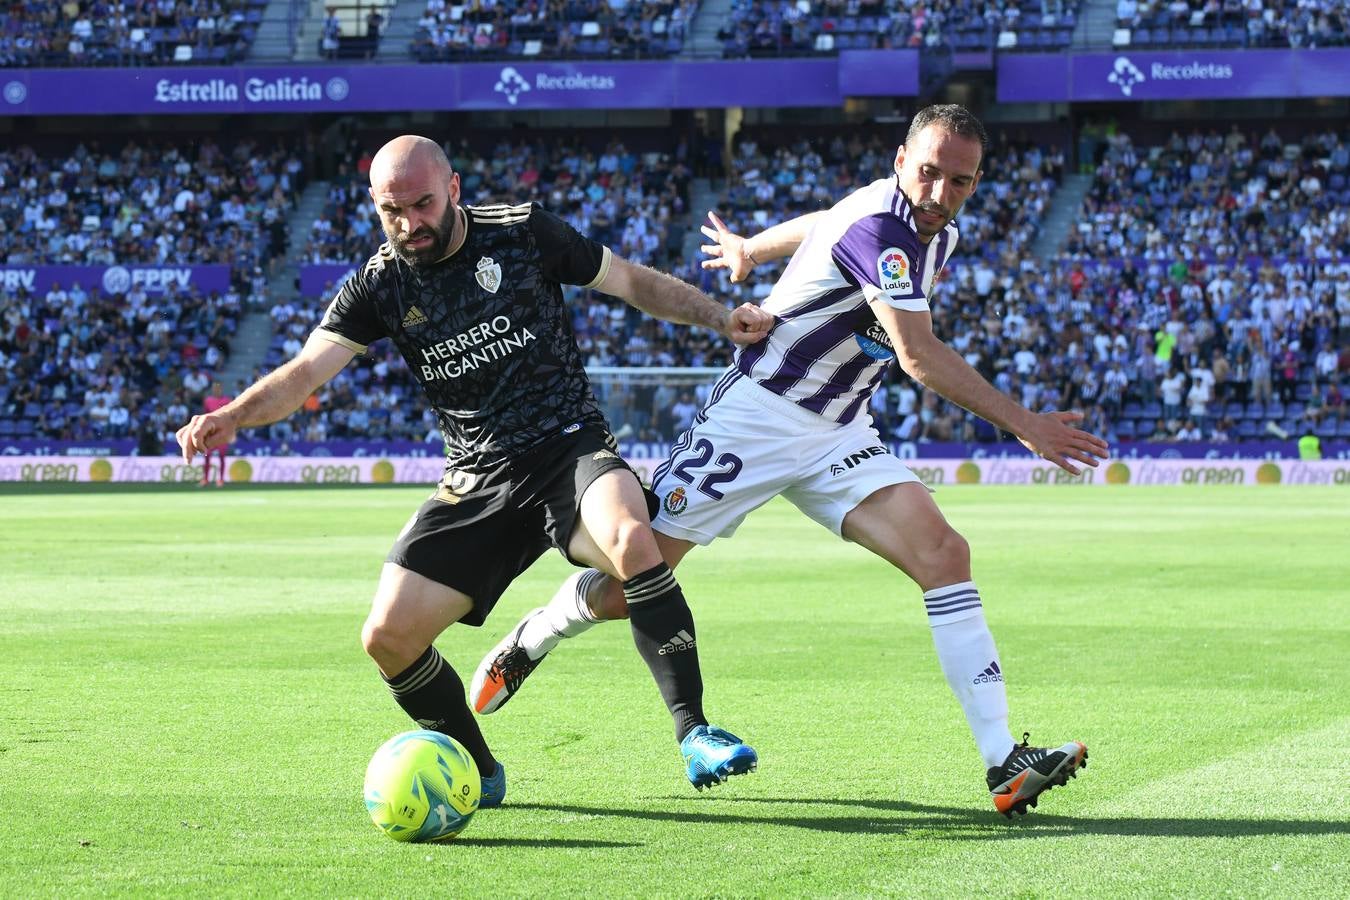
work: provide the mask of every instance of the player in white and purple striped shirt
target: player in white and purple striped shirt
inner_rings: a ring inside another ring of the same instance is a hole
[[[831,209],[782,223],[747,240],[731,233],[712,214],[706,268],[726,268],[736,282],[760,261],[793,255],[763,307],[776,317],[767,340],[742,349],[652,481],[663,505],[653,526],[667,564],[674,567],[692,547],[732,535],[747,513],[780,494],[834,533],[871,550],[908,575],[921,587],[941,667],[963,710],[987,768],[987,783],[997,810],[1009,816],[1035,804],[1040,793],[1066,781],[1086,761],[1086,747],[1076,740],[1048,749],[1016,744],[1010,732],[1003,671],[971,573],[968,543],[949,525],[921,481],[887,449],[868,416],[868,401],[894,360],[911,378],[1018,437],[1028,448],[1074,474],[1106,457],[1107,443],[1075,427],[1078,412],[1033,413],[997,390],[933,333],[928,303],[935,280],[958,242],[953,220],[980,180],[985,134],[979,121],[961,106],[932,106],[917,114],[895,159],[895,174],[851,193]],[[530,613],[481,663],[470,693],[480,714],[500,708],[524,680],[503,661],[527,657],[530,671],[562,638],[576,635],[597,621],[627,615],[617,584],[591,571],[568,578],[548,606]]]

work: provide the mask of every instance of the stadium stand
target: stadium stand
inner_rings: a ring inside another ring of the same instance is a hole
[[[42,153],[28,145],[0,151],[0,179],[7,188],[0,197],[0,256],[8,265],[148,263],[175,264],[229,263],[241,272],[265,265],[285,244],[284,220],[305,180],[300,156],[283,144],[266,146],[247,138],[226,149],[209,137],[199,142],[131,141],[118,148],[104,147],[94,140],[64,152]]]
[[[305,177],[302,163],[288,148],[244,140],[226,150],[208,138],[196,142],[132,141],[115,150],[90,142],[62,152],[40,153],[28,145],[0,152],[0,255],[8,266],[230,263],[235,274],[227,291],[207,293],[170,285],[160,294],[134,283],[114,295],[93,284],[57,284],[39,295],[19,287],[7,291],[0,333],[0,436],[77,440],[128,436],[129,423],[169,423],[184,404],[193,410],[224,360],[242,311],[265,302],[268,266],[286,244],[285,218]]]
[[[719,34],[725,57],[828,54],[850,49],[949,47],[956,50],[1023,49],[1046,51],[1069,46],[1077,22],[1078,2],[1007,0],[980,3],[973,0],[936,0],[920,4],[887,3],[882,0],[816,0],[733,0],[731,11]]]
[[[1063,250],[1072,264],[1069,302],[1083,308],[1083,322],[1100,325],[1078,395],[1099,399],[1118,436],[1175,438],[1190,422],[1207,439],[1218,429],[1230,438],[1258,437],[1270,428],[1291,432],[1313,429],[1324,437],[1340,436],[1344,424],[1340,377],[1350,360],[1343,358],[1350,327],[1350,190],[1350,135],[1323,128],[1309,130],[1298,140],[1285,139],[1273,129],[1248,136],[1235,127],[1227,133],[1174,133],[1161,145],[1138,149],[1127,134],[1108,140],[1077,230]],[[1122,390],[1105,391],[1107,372],[1119,369],[1127,379]],[[1125,260],[1119,269],[1101,260]]]
[[[141,0],[132,3],[121,0],[62,0],[48,3],[37,0],[16,0],[0,7],[0,67],[129,66],[183,64],[230,64],[244,59],[255,36],[268,0]]]
[[[210,373],[223,362],[243,304],[238,290],[208,296],[171,290],[152,296],[136,285],[124,295],[104,295],[92,287],[55,285],[42,296],[11,296],[0,323],[0,437],[33,437],[66,440],[129,437],[147,425],[162,433],[172,430],[198,409],[212,377]]]
[[[1179,133],[1147,147],[1120,133],[1100,143],[1092,188],[1060,256],[1038,262],[1030,250],[1066,165],[1062,144],[1003,137],[991,149],[980,189],[961,214],[962,242],[934,302],[935,328],[993,383],[1035,409],[1082,407],[1091,427],[1115,440],[1242,439],[1314,429],[1325,437],[1349,437],[1342,382],[1350,336],[1350,158],[1345,134],[1308,129],[1296,140],[1273,133]],[[118,435],[113,399],[130,404],[131,422],[171,423],[219,367],[234,320],[267,279],[257,273],[223,296],[101,297],[87,285],[19,299],[0,327],[0,434],[80,438]],[[632,258],[668,269],[731,303],[764,298],[783,264],[765,265],[740,286],[684,257],[680,245],[702,211],[689,212],[689,174],[678,151],[663,151],[652,136],[619,134],[594,147],[572,135],[506,136],[451,148],[468,203],[535,200]],[[719,210],[733,229],[747,234],[819,207],[890,170],[895,136],[883,131],[762,127],[743,131],[734,144]],[[403,365],[387,346],[344,372],[291,420],[267,431],[277,442],[353,438],[439,441]],[[19,189],[0,202],[1,244],[10,258],[82,258],[32,237],[52,206],[81,209],[80,199],[50,194],[112,164],[113,189],[129,193],[154,179],[165,194],[185,161],[167,149],[149,155],[159,167],[127,166],[131,146],[120,152],[41,156],[26,148],[0,155],[0,176]],[[731,350],[711,335],[649,320],[616,301],[576,289],[570,296],[577,338],[591,366],[723,366]],[[328,185],[327,202],[304,246],[305,261],[359,264],[382,237],[364,189],[369,154],[354,153]],[[871,409],[884,434],[903,441],[986,440],[998,437],[989,426],[897,375]],[[638,440],[669,440],[704,387],[653,383],[600,386],[601,398],[616,428]],[[264,369],[291,357],[317,322],[328,296],[303,298],[271,309],[276,332]],[[238,158],[294,178],[272,185],[280,209],[303,174],[283,149],[267,153],[242,143]],[[154,239],[111,246],[85,260],[148,256]],[[225,203],[216,196],[203,228],[222,235]],[[196,175],[230,155],[202,144]],[[114,219],[117,206],[95,210]]]
[[[444,0],[427,0],[425,13],[420,19],[411,46],[414,57],[422,61],[510,58],[664,58],[682,51],[688,26],[698,11],[698,0],[660,0],[640,3],[627,0],[512,0],[496,3],[457,3]]]
[[[1116,45],[1155,48],[1177,46],[1200,47],[1328,47],[1345,45],[1350,34],[1350,10],[1341,0],[1171,0],[1118,0],[1116,7]]]

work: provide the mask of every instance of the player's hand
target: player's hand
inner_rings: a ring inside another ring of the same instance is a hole
[[[1099,460],[1107,458],[1109,447],[1106,441],[1092,434],[1071,426],[1083,419],[1083,413],[1067,411],[1053,411],[1034,416],[1033,425],[1026,433],[1018,436],[1020,442],[1038,455],[1074,475],[1079,475],[1081,470],[1075,463],[1096,467]]]
[[[233,416],[220,411],[214,413],[193,416],[191,420],[176,432],[176,438],[181,450],[185,464],[190,464],[195,456],[199,453],[205,454],[210,450],[227,445],[233,441],[236,435],[237,427]]]
[[[739,235],[730,232],[720,218],[710,211],[707,216],[713,225],[703,225],[700,229],[703,234],[716,243],[701,245],[700,250],[712,258],[702,261],[701,266],[705,269],[727,268],[732,283],[743,281],[756,264],[747,255],[744,249],[745,239]]]
[[[724,332],[733,343],[740,345],[747,345],[755,343],[765,338],[774,324],[774,316],[752,303],[745,303],[740,306],[728,311]]]

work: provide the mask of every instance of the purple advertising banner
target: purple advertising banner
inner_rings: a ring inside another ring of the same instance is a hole
[[[140,265],[88,266],[66,265],[26,266],[0,265],[0,297],[13,295],[21,290],[31,294],[44,295],[55,283],[66,289],[77,283],[85,290],[98,290],[106,294],[120,295],[125,293],[134,285],[141,285],[148,294],[162,293],[168,289],[183,293],[195,290],[202,293],[225,292],[230,284],[230,266],[221,264],[189,266],[158,266]]]
[[[299,276],[301,297],[318,297],[328,300],[340,284],[357,271],[358,266],[350,264],[307,264],[301,266]]]
[[[853,93],[913,96],[918,90],[918,52],[907,51],[846,51],[836,58],[796,60],[510,63],[395,65],[343,65],[80,69],[11,69],[0,72],[0,115],[266,113],[481,109],[686,108],[709,106],[836,106]]]
[[[1309,50],[1245,50],[1223,51],[1186,50],[1149,52],[1124,49],[1110,53],[1078,54],[1001,54],[998,59],[997,88],[999,102],[1124,101],[1350,96],[1350,48]]]
[[[841,53],[838,67],[839,93],[843,96],[908,96],[917,95],[919,88],[919,53],[913,50],[858,50]]]
[[[454,67],[459,83],[451,104],[442,108],[477,109],[518,108],[523,109],[656,108],[672,106],[674,77],[672,64],[578,62],[574,63],[523,63],[500,65],[466,65]],[[413,66],[411,78],[423,67]]]
[[[839,86],[839,73],[844,64],[840,59],[797,59],[793,60],[756,60],[712,61],[704,63],[680,63],[675,66],[676,81],[673,108],[686,108],[739,106],[760,107],[787,106],[839,106],[845,97]]]

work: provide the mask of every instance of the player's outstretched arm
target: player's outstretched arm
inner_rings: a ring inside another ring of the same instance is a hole
[[[751,344],[763,339],[773,324],[773,316],[751,303],[730,310],[685,282],[645,266],[637,265],[615,256],[605,277],[594,289],[616,297],[655,317],[680,324],[696,325],[716,330],[737,344]]]
[[[711,211],[707,215],[712,225],[702,225],[700,231],[715,243],[701,245],[702,252],[711,257],[700,264],[706,269],[726,268],[733,283],[741,282],[757,264],[792,255],[824,212],[813,212],[775,225],[749,238],[745,238],[730,231],[719,217]]]
[[[240,429],[268,424],[281,420],[297,410],[311,393],[336,375],[356,355],[351,349],[318,336],[311,336],[299,354],[255,383],[229,404],[214,412],[195,416],[176,433],[185,464],[190,464],[195,455],[231,443]]]
[[[1043,458],[1076,475],[1081,471],[1075,463],[1096,467],[1100,459],[1106,458],[1109,448],[1103,439],[1071,426],[1083,418],[1082,413],[1063,411],[1035,414],[995,388],[959,355],[934,335],[929,312],[898,311],[881,300],[870,305],[893,342],[899,363],[906,373],[942,396],[1018,437],[1023,444]]]

